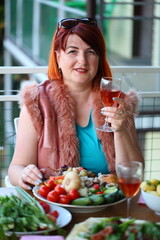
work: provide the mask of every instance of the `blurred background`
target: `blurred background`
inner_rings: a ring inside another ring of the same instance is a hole
[[[0,35],[1,47],[0,66],[23,66],[34,67],[47,66],[51,40],[59,20],[66,17],[95,17],[104,35],[107,47],[107,58],[111,66],[160,66],[160,0],[94,0],[40,0],[2,0],[0,10]],[[28,83],[34,80],[35,76],[26,73],[22,75],[18,74],[12,74],[9,81],[9,76],[0,76],[0,83],[1,89],[14,90],[18,90]],[[146,74],[144,81],[139,81],[139,75],[137,79],[137,72],[132,71],[132,74],[126,74],[125,77],[128,78],[128,84],[141,91],[154,91],[160,89],[159,79],[154,79],[151,85],[145,82],[150,79],[150,75]],[[46,74],[41,74],[35,79],[39,82],[46,79]]]
[[[49,48],[52,36],[56,28],[58,19],[59,20],[66,17],[79,17],[90,16],[96,18],[104,34],[107,45],[107,53],[108,59],[111,65],[148,65],[155,66],[160,64],[160,39],[159,35],[160,23],[160,1],[146,0],[91,0],[81,0],[77,1],[73,0],[6,0],[1,2],[1,32],[4,32],[4,25],[5,27],[4,50],[10,54],[12,58],[10,63],[10,67],[14,63],[21,65],[26,65],[25,56],[28,57],[28,65],[32,65],[33,62],[37,65],[47,65]],[[5,56],[4,65],[7,65],[7,60]],[[18,50],[20,54],[16,54]],[[29,58],[32,62],[29,63]]]
[[[0,7],[0,165],[0,185],[4,185],[4,179],[7,173],[7,169],[12,157],[13,153],[16,135],[14,123],[14,118],[19,117],[18,92],[25,86],[35,81],[39,83],[47,78],[47,66],[51,40],[54,32],[60,19],[68,17],[95,17],[104,35],[107,47],[107,58],[114,74],[122,77],[124,81],[124,89],[135,88],[141,95],[141,99],[139,109],[139,114],[136,118],[136,122],[137,132],[141,148],[146,161],[145,178],[160,175],[160,167],[158,163],[160,154],[160,49],[160,0],[77,0],[1,0]]]

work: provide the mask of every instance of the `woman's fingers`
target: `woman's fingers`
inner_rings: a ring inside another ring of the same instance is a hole
[[[28,184],[33,185],[39,185],[42,181],[43,176],[39,169],[35,166],[35,165],[31,164],[26,167],[24,169],[22,173],[21,181],[20,183],[22,187],[23,185],[23,189],[25,186],[25,188],[29,186]]]
[[[109,117],[119,119],[126,117],[127,113],[126,115],[126,110],[123,108],[119,107],[115,108],[117,107],[106,107],[102,109],[101,110],[101,114],[106,115],[104,116]]]
[[[125,125],[125,121],[127,116],[127,113],[125,107],[125,103],[123,99],[117,98],[112,99],[117,103],[117,107],[113,106],[114,107],[105,107],[101,109],[101,113],[106,116],[106,118],[105,120],[110,123],[111,123],[112,127],[113,127],[118,131],[119,131],[123,129]]]
[[[18,184],[19,186],[20,187],[27,190],[31,190],[32,187],[28,184],[23,181],[22,178],[21,179]]]
[[[113,98],[114,102],[115,102],[122,106],[123,107],[125,107],[125,103],[124,99],[115,97]]]

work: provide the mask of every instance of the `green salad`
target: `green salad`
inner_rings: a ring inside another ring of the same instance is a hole
[[[160,240],[160,225],[156,223],[150,222],[144,222],[140,224],[136,223],[135,219],[131,219],[124,221],[122,221],[120,217],[111,217],[113,218],[108,218],[100,220],[96,222],[92,223],[86,232],[80,231],[77,239],[100,240]]]
[[[30,197],[28,199],[25,197],[22,199],[12,194],[9,196],[0,196],[0,240],[4,239],[5,233],[8,232],[29,232],[43,230],[52,230],[56,229],[56,224],[48,218],[41,206],[37,203],[37,201]]]

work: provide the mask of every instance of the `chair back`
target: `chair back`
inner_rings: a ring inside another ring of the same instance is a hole
[[[10,181],[8,175],[6,175],[5,178],[5,186],[8,187],[16,187],[14,186],[10,183]],[[16,133],[17,133],[18,127],[19,117],[15,118],[14,119],[14,125]]]
[[[14,124],[16,133],[17,133],[18,127],[19,117],[15,118],[14,119]]]

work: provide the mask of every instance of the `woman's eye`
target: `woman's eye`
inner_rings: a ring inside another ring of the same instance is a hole
[[[72,53],[76,53],[76,50],[72,50],[68,52],[68,54]]]
[[[96,52],[92,50],[88,50],[88,53],[96,55]]]

